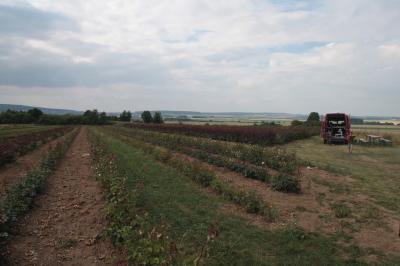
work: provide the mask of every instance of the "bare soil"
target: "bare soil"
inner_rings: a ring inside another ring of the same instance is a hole
[[[29,153],[18,158],[15,162],[5,165],[0,168],[0,197],[4,196],[6,191],[8,187],[18,180],[26,175],[28,171],[32,170],[39,162],[50,150],[53,147],[59,142],[64,140],[66,136],[64,135],[49,142],[42,145]]]
[[[9,261],[11,265],[114,265],[120,263],[113,258],[116,252],[109,240],[102,235],[106,224],[106,218],[103,211],[105,204],[102,197],[102,190],[92,177],[90,154],[90,148],[86,128],[82,128],[54,174],[49,178],[46,193],[38,197],[35,203],[36,207],[16,226],[17,235],[11,240],[9,247]]]

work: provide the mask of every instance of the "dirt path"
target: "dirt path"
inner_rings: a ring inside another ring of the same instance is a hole
[[[112,257],[114,250],[111,244],[105,237],[101,237],[105,224],[105,218],[103,213],[104,203],[101,190],[95,180],[91,179],[90,155],[89,154],[90,148],[87,136],[87,128],[82,128],[53,176],[49,178],[46,193],[38,197],[35,202],[36,206],[17,227],[18,233],[11,241],[9,247],[9,260],[11,265],[108,265],[115,264]]]
[[[50,147],[54,146],[59,142],[65,139],[65,135],[64,135],[42,145],[36,149],[23,156],[20,157],[14,162],[1,167],[0,170],[0,198],[5,194],[7,188],[22,177],[24,177],[28,171],[34,168],[39,162],[49,151]]]

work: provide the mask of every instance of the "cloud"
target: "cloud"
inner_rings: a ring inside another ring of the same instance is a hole
[[[29,5],[16,6],[0,5],[0,34],[15,35],[37,37],[45,35],[48,31],[57,30],[76,30],[77,26],[75,22],[60,14],[52,12],[48,12],[42,11]]]

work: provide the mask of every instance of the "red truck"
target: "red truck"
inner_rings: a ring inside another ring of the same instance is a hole
[[[348,144],[351,138],[352,133],[350,129],[351,123],[350,116],[346,114],[342,113],[329,113],[325,114],[321,122],[321,127],[320,134],[323,139],[324,144],[329,143],[341,143]]]

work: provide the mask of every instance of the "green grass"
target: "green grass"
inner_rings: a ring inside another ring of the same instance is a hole
[[[178,172],[155,161],[155,159],[117,139],[104,133],[99,133],[100,129],[92,129],[97,134],[102,134],[102,140],[114,154],[119,169],[124,172],[127,178],[127,184],[131,189],[135,189],[139,183],[142,187],[138,202],[140,206],[148,212],[150,222],[154,224],[167,224],[172,237],[180,242],[184,248],[184,256],[191,256],[199,251],[199,247],[205,240],[207,236],[207,231],[210,226],[217,225],[219,234],[209,254],[203,265],[342,265],[346,264],[361,265],[357,260],[359,254],[349,253],[347,249],[338,245],[336,239],[316,234],[305,233],[302,229],[290,227],[278,230],[265,230],[249,224],[247,220],[235,215],[229,215],[219,210],[227,202],[220,197],[201,191],[199,186]],[[342,258],[346,255],[347,261]]]
[[[400,146],[386,147],[368,147],[355,145],[352,154],[348,153],[347,146],[343,145],[324,145],[320,137],[314,137],[310,139],[297,141],[286,145],[288,150],[296,152],[297,157],[304,161],[323,169],[341,175],[347,175],[355,178],[354,182],[345,187],[334,187],[330,183],[330,187],[338,192],[357,192],[369,195],[380,205],[400,213],[400,192],[399,188],[400,182],[399,178],[400,168]]]

